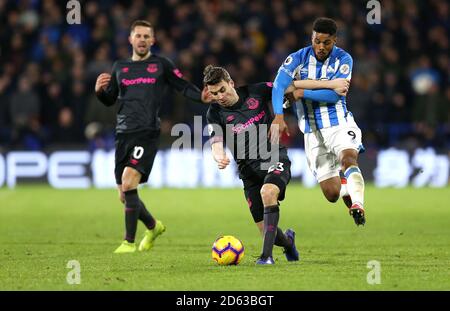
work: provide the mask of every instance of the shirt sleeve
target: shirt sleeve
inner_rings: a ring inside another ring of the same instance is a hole
[[[341,59],[340,60],[340,64],[338,69],[332,79],[343,78],[348,79],[346,80],[351,80],[353,65],[353,60],[349,53],[345,53]]]
[[[114,105],[116,101],[118,96],[119,88],[117,82],[117,75],[116,71],[118,66],[116,61],[113,65],[111,76],[111,79],[108,85],[105,90],[101,89],[100,91],[96,93],[97,98],[106,106],[110,106]]]
[[[283,114],[283,102],[284,94],[286,89],[291,83],[294,77],[295,73],[295,69],[299,66],[301,61],[300,56],[300,51],[289,55],[279,69],[277,75],[273,84],[272,95],[272,103],[273,109],[275,114]]]
[[[262,99],[270,101],[272,97],[273,82],[260,82],[262,83],[253,84],[252,86],[257,94],[261,95]]]
[[[201,103],[201,92],[198,87],[182,78],[183,76],[179,69],[175,67],[172,61],[166,58],[162,57],[162,61],[164,68],[164,73],[166,81],[174,88],[184,96],[189,99],[193,101]]]
[[[208,133],[210,137],[210,143],[211,145],[217,142],[223,142],[224,140],[224,131],[222,122],[220,116],[219,112],[213,107],[215,106],[210,106],[210,107],[207,112],[206,119],[207,117],[208,129]]]
[[[306,89],[305,88],[303,97],[306,99],[309,99],[314,101],[331,103],[335,103],[339,100],[339,96],[335,91],[327,89],[323,89],[313,90]]]

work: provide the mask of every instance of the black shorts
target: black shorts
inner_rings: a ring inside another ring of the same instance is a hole
[[[266,171],[259,168],[261,167],[247,167],[243,173],[242,178],[244,186],[244,194],[249,206],[250,211],[254,219],[255,223],[262,221],[264,216],[264,207],[260,192],[263,185],[268,183],[277,185],[280,190],[278,201],[282,201],[285,197],[286,187],[290,180],[291,176],[291,170],[290,172],[291,163],[288,158],[281,158],[278,163],[270,167],[270,169]]]
[[[160,132],[158,131],[141,131],[143,132],[129,133],[119,133],[116,135],[115,148],[116,148],[115,155],[115,174],[116,182],[118,185],[122,184],[122,175],[125,167],[132,167],[142,174],[140,183],[144,183],[148,181],[149,176],[151,172],[155,157],[158,149]]]

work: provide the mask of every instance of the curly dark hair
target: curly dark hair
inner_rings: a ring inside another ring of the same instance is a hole
[[[331,35],[335,35],[337,31],[337,25],[335,21],[333,19],[324,17],[320,17],[315,20],[313,26],[313,30],[318,33],[323,33]]]

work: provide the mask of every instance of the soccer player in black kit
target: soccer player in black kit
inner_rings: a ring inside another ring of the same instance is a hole
[[[131,253],[136,251],[135,238],[138,220],[142,221],[147,228],[138,249],[143,252],[152,248],[155,238],[165,231],[165,226],[151,215],[139,197],[137,189],[139,184],[147,182],[157,151],[160,132],[160,124],[159,113],[161,105],[169,105],[162,96],[166,87],[173,87],[189,99],[198,102],[206,101],[206,89],[203,93],[194,85],[181,78],[182,75],[172,62],[166,58],[152,54],[150,50],[155,41],[153,27],[148,21],[137,20],[132,24],[129,39],[133,52],[131,59],[121,60],[114,63],[111,74],[103,73],[98,76],[95,87],[96,94],[100,101],[107,106],[118,104],[116,132],[115,176],[121,202],[125,204],[125,222],[126,232],[124,240],[114,253]]]
[[[225,169],[230,162],[225,152],[223,142],[231,150],[238,165],[239,175],[243,182],[244,188],[244,193],[254,220],[258,228],[263,235],[263,251],[255,264],[274,264],[272,253],[274,244],[284,248],[284,252],[288,261],[299,261],[299,255],[295,245],[295,232],[289,228],[285,233],[278,227],[279,215],[279,201],[284,200],[286,187],[291,177],[290,168],[291,163],[288,157],[286,148],[280,145],[272,145],[267,138],[268,130],[273,118],[269,108],[271,98],[272,84],[267,82],[254,84],[235,88],[234,83],[229,74],[224,68],[208,65],[204,71],[204,84],[207,88],[209,98],[216,103],[211,104],[207,114],[208,127],[213,156],[218,165],[219,169]],[[251,140],[250,130],[258,135]],[[276,154],[275,159],[268,154]]]

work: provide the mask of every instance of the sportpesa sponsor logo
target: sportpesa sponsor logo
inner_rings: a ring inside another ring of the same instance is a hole
[[[141,78],[131,79],[122,79],[121,82],[122,84],[127,86],[139,84],[155,84],[157,80],[155,79],[157,78],[147,78],[139,77]]]
[[[257,115],[248,120],[246,123],[242,124],[238,124],[232,127],[231,129],[234,133],[239,134],[250,126],[255,122],[257,122],[262,119],[265,115],[265,111],[262,111]]]

